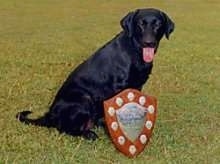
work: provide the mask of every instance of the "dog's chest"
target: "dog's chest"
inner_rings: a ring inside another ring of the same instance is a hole
[[[150,64],[134,65],[131,67],[130,71],[129,82],[132,86],[141,87],[147,80],[149,76],[149,75],[151,72],[153,66],[150,62]]]

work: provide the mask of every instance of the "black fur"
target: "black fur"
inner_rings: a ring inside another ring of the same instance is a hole
[[[91,129],[94,125],[98,125],[100,120],[103,116],[103,101],[115,95],[126,88],[132,88],[140,90],[149,77],[153,66],[153,62],[145,63],[142,57],[142,47],[154,47],[156,52],[159,42],[164,34],[168,40],[170,34],[174,29],[174,24],[166,14],[156,9],[138,9],[137,11],[131,12],[121,20],[121,24],[123,31],[96,52],[84,62],[81,64],[71,73],[58,92],[48,112],[40,118],[36,119],[28,119],[26,116],[32,112],[27,111],[21,112],[17,114],[17,118],[22,122],[40,126],[53,127],[57,128],[60,132],[64,132],[71,135],[81,135],[88,139],[96,140],[97,136]]]

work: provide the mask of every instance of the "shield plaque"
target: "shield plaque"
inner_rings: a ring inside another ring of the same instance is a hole
[[[124,154],[129,157],[134,157],[143,151],[150,138],[151,137],[156,118],[157,108],[157,103],[156,98],[151,96],[142,94],[141,92],[135,89],[126,89],[108,100],[104,101],[104,107],[105,119],[108,130],[111,138],[116,148]]]

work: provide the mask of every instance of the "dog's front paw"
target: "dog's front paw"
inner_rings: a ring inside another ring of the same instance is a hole
[[[101,118],[97,120],[95,124],[97,127],[105,127],[105,123],[104,118]]]
[[[84,138],[89,140],[93,140],[93,141],[97,139],[98,137],[98,135],[94,132],[90,130],[89,130],[85,132],[84,131],[83,136]]]

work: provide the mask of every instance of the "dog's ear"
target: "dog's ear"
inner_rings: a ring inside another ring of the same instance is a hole
[[[125,17],[124,16],[120,22],[121,26],[127,35],[130,37],[133,35],[133,21],[134,17],[138,11],[137,9],[135,12],[129,12]]]
[[[167,16],[168,15],[162,12],[163,17],[165,22],[165,35],[168,40],[170,35],[174,30],[175,26],[175,25],[173,21]]]

